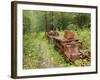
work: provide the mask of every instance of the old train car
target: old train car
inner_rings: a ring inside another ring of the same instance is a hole
[[[77,40],[71,40],[73,41],[69,40],[59,37],[55,37],[54,40],[55,47],[59,49],[58,50],[62,53],[63,53],[63,54],[66,59],[66,60],[70,61],[74,61],[79,58],[81,54],[80,51],[80,47],[81,43]]]
[[[81,44],[80,41],[75,39],[75,34],[72,32],[65,31],[64,33],[64,37],[59,36],[58,33],[54,34],[56,33],[52,31],[50,35],[49,32],[47,35],[48,39],[52,39],[53,41],[54,46],[55,44],[55,49],[56,47],[58,51],[59,50],[64,56],[66,60],[70,61],[74,61],[80,57],[81,53],[80,52],[80,48]]]

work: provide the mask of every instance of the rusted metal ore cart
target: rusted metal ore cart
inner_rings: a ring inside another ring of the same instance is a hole
[[[75,61],[75,60],[80,58],[81,53],[80,52],[80,48],[81,44],[79,40],[74,39],[74,33],[73,32],[69,32],[65,31],[64,33],[64,37],[59,36],[59,33],[57,32],[52,31],[47,33],[46,34],[47,38],[52,41],[56,49],[60,51],[60,54],[61,52],[64,56],[66,60],[71,61]]]
[[[69,61],[74,61],[79,58],[81,53],[80,52],[80,42],[77,40],[68,40],[64,38],[58,37],[54,37],[54,40],[55,48],[59,48],[58,49],[62,54],[63,52],[64,57]]]

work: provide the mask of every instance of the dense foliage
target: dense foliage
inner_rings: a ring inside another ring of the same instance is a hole
[[[82,44],[81,49],[82,50],[86,50],[88,49],[90,51],[91,42],[90,44],[91,38],[91,34],[90,27],[91,27],[90,23],[91,23],[90,19],[91,15],[87,13],[80,13],[58,12],[53,12],[39,11],[35,11],[23,10],[23,56],[24,54],[23,63],[23,68],[26,69],[38,68],[59,67],[77,66],[89,66],[91,64],[90,60],[86,59],[84,59],[76,60],[74,63],[68,62],[64,59],[63,55],[61,55],[56,49],[55,51],[54,45],[49,43],[47,37],[46,39],[45,33],[46,31],[55,30],[59,32],[61,37],[62,35],[63,37],[64,30],[72,31],[75,32],[76,35],[75,38],[79,39]]]
[[[75,29],[75,30],[87,28],[90,29],[90,19],[91,15],[87,13],[74,13],[66,12],[68,13],[64,12],[54,12],[38,11],[30,11],[24,10],[23,12],[24,18],[23,16],[24,28],[24,33],[32,32],[36,31],[35,32],[43,31],[56,30],[60,30],[58,31],[70,29],[72,30]]]

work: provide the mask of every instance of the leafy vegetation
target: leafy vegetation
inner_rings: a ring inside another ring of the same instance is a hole
[[[63,55],[58,52],[60,51],[55,50],[54,45],[49,43],[47,37],[46,39],[45,32],[47,31],[54,30],[59,32],[60,36],[62,36],[62,38],[64,34],[64,30],[72,31],[75,32],[76,35],[75,36],[76,39],[79,39],[82,45],[81,46],[81,50],[83,50],[83,51],[88,49],[90,53],[90,48],[91,44],[90,42],[91,38],[90,27],[90,16],[92,15],[85,13],[78,13],[58,12],[34,11],[24,10],[23,13],[23,67],[24,69],[41,68],[59,67],[63,67],[80,66],[89,66],[91,65],[91,61],[88,59],[79,59],[74,62],[69,62],[64,59]]]
[[[45,33],[43,32],[38,33],[40,34],[32,33],[31,33],[24,35],[24,45],[23,43],[24,49],[23,48],[24,52],[24,56],[23,60],[24,62],[23,66],[24,64],[23,68],[26,69],[36,68],[47,67],[61,67],[76,66],[82,66],[86,65],[84,66],[88,66],[90,65],[90,61],[89,61],[85,59],[81,60],[80,58],[80,60],[76,60],[75,63],[71,63],[66,61],[61,53],[58,52],[60,51],[55,50],[54,45],[49,43],[46,37],[45,38]],[[84,50],[86,46],[87,47],[90,45],[85,44],[83,40],[80,42],[83,42],[83,45],[82,43]],[[64,32],[60,32],[61,34]],[[42,55],[44,55],[44,59],[43,57]],[[80,33],[82,33],[81,30]],[[85,38],[84,35],[83,38]],[[45,59],[47,60],[42,60]],[[41,65],[42,63],[42,67]],[[83,32],[84,34],[84,31]]]

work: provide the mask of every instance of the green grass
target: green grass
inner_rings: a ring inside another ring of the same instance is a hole
[[[38,34],[34,32],[35,33],[28,33],[23,36],[23,57],[24,55],[23,62],[23,68],[26,69],[41,68],[41,64],[44,64],[49,68],[50,67],[64,67],[79,66],[88,66],[90,65],[90,61],[89,61],[85,59],[81,60],[82,59],[77,60],[73,63],[72,63],[65,61],[65,60],[62,54],[58,53],[60,52],[56,50],[55,51],[54,44],[49,43],[46,37],[44,32],[39,32]],[[76,39],[79,39],[81,42],[82,43],[81,48],[82,50],[89,49],[90,49],[90,31],[86,29],[82,30],[74,31],[76,34]],[[63,37],[63,31],[59,32],[61,34],[59,35]],[[45,57],[46,59],[43,58],[43,52],[44,54],[45,52]],[[43,61],[44,61],[46,62],[44,63]],[[43,60],[41,59],[45,59]],[[43,63],[41,63],[42,61]]]

